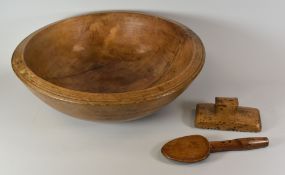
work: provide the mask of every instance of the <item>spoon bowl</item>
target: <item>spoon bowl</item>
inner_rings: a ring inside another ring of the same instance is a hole
[[[185,162],[191,162],[191,163],[200,161],[206,159],[210,153],[210,146],[208,140],[204,137],[200,135],[193,135],[189,136],[185,136],[178,139],[173,140],[167,143],[162,147],[161,151],[164,156],[168,158],[176,161]]]

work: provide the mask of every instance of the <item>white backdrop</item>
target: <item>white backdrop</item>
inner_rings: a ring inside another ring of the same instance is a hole
[[[0,131],[0,175],[76,175],[80,174],[89,175],[134,174],[138,175],[155,174],[173,175],[180,174],[194,174],[199,175],[218,174],[245,175],[250,174],[269,175],[267,174],[283,175],[285,148],[285,102],[284,81],[285,49],[285,2],[281,0],[239,0],[202,0],[198,1],[184,0],[146,0],[142,1],[126,0],[108,0],[101,1],[67,0],[63,1],[53,0],[40,1],[36,0],[17,1],[13,0],[0,0]],[[16,77],[13,73],[10,64],[10,60],[13,50],[24,37],[39,28],[57,20],[83,13],[101,10],[137,10],[160,15],[180,22],[188,26],[198,34],[205,44],[207,56],[205,65],[201,73],[188,89],[172,103],[155,114],[147,118],[127,123],[113,124],[107,124],[84,121],[69,117],[52,109],[33,96]],[[270,140],[270,147],[263,149],[241,152],[213,153],[208,159],[202,162],[188,165],[174,162],[165,159],[160,153],[161,146],[170,139],[191,134],[203,134],[211,140],[218,140],[251,136],[268,136]],[[213,102],[215,96],[238,96],[241,105],[257,107],[261,110],[263,129],[261,133],[250,133],[219,131],[198,129],[193,126],[195,104],[201,102]]]

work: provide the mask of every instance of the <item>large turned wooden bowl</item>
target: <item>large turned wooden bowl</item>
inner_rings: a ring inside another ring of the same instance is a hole
[[[195,33],[183,25],[162,18],[141,13],[129,12],[99,12],[70,18],[49,25],[31,34],[19,44],[13,55],[12,62],[13,69],[17,75],[29,88],[36,95],[42,100],[54,108],[60,111],[75,117],[91,120],[122,121],[136,119],[151,114],[170,102],[183,92],[198,74],[203,66],[205,53],[204,48],[201,41]]]

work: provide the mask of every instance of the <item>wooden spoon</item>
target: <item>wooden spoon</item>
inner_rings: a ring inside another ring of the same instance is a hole
[[[228,151],[247,150],[261,148],[268,146],[269,142],[268,137],[261,137],[241,138],[232,140],[220,141],[216,141],[210,142],[204,137],[200,135],[192,135],[190,136],[186,136],[174,139],[165,144],[162,148],[161,151],[164,156],[170,159],[177,161],[191,163],[200,161],[206,159],[209,155],[211,153],[224,151]]]

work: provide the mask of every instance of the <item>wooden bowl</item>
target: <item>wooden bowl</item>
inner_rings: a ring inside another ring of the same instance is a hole
[[[47,26],[31,34],[18,45],[12,57],[12,66],[15,73],[29,88],[32,92],[49,105],[58,110],[75,117],[91,120],[131,120],[146,116],[156,111],[176,98],[190,84],[200,71],[204,63],[204,48],[201,41],[195,33],[183,25],[155,16],[133,12],[112,12],[95,13],[69,18]]]

